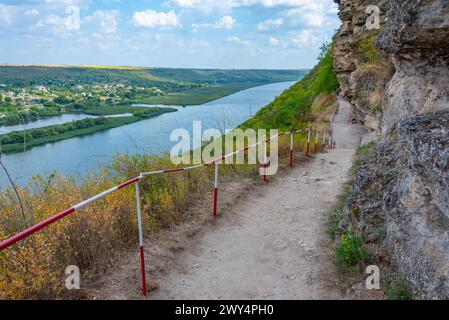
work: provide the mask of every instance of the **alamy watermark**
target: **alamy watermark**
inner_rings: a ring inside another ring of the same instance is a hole
[[[374,265],[369,265],[366,269],[365,273],[369,275],[366,279],[365,284],[367,290],[379,290],[380,288],[380,270],[378,266]]]
[[[369,30],[376,30],[380,29],[380,8],[375,5],[371,5],[367,7],[365,11],[368,16],[366,22],[366,29]]]
[[[80,288],[80,270],[78,266],[74,265],[71,265],[66,268],[65,273],[66,277],[65,281],[65,285],[68,290],[79,290]]]
[[[266,165],[260,172],[261,175],[273,175],[277,173],[278,169],[278,129],[273,129],[269,130],[263,129],[253,130],[255,129],[229,129],[225,130],[224,134],[217,129],[210,128],[203,132],[201,121],[193,121],[192,136],[188,130],[179,128],[172,131],[170,137],[170,141],[178,143],[170,150],[170,158],[173,164],[177,164],[194,165],[206,163],[229,164],[255,164],[260,163]]]

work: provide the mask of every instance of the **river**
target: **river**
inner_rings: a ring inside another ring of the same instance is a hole
[[[29,129],[39,128],[49,126],[56,125],[72,121],[80,120],[88,118],[95,118],[95,116],[84,114],[62,114],[64,115],[49,117],[45,117],[36,121],[30,122],[24,125],[23,124],[19,125],[9,126],[0,126],[0,135],[6,134],[13,131],[19,131]]]
[[[54,171],[62,175],[82,176],[99,168],[101,164],[110,162],[116,152],[143,153],[159,154],[170,149],[176,142],[170,142],[170,135],[173,130],[179,128],[187,129],[191,134],[193,121],[201,121],[203,131],[209,128],[226,129],[232,129],[248,119],[286,89],[296,82],[281,82],[257,87],[241,91],[231,95],[202,105],[185,107],[177,107],[179,112],[167,113],[157,117],[83,137],[79,137],[35,147],[27,151],[20,153],[3,155],[2,160],[15,182],[21,186],[25,186],[33,176]],[[5,173],[0,170],[0,187],[3,188],[9,185]],[[58,122],[51,118],[52,124],[67,122],[65,117]],[[46,121],[51,119],[40,120]]]

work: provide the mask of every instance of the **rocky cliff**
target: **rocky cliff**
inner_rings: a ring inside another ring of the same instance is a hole
[[[358,169],[353,187],[354,192],[346,210],[361,212],[358,223],[359,231],[368,242],[380,241],[380,245],[391,255],[391,260],[410,282],[421,296],[427,298],[449,298],[449,80],[449,2],[445,0],[339,0],[342,26],[334,38],[333,57],[341,88],[341,94],[353,104],[353,118],[361,122],[369,129],[377,132],[379,142],[371,159]],[[375,5],[379,8],[380,28],[371,30],[367,27],[366,22],[370,15],[365,9],[370,5]],[[380,230],[385,230],[385,236],[381,241],[374,236]]]

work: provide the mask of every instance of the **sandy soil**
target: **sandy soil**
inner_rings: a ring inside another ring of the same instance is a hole
[[[364,131],[360,125],[348,124],[350,108],[347,103],[340,101],[339,111],[334,120],[333,130],[338,148],[318,155],[315,159],[303,162],[271,179],[267,185],[248,181],[226,185],[220,196],[225,199],[221,204],[220,217],[215,220],[204,217],[198,220],[198,215],[193,214],[185,223],[152,238],[146,240],[150,282],[159,287],[148,298],[153,299],[346,299],[334,284],[335,275],[330,257],[331,251],[326,233],[327,218],[335,206],[350,167],[353,155]],[[102,289],[92,291],[92,298],[123,299],[139,299],[138,286],[139,282],[138,257],[136,252],[125,257],[121,265],[96,285]],[[210,211],[210,204],[205,203],[192,211],[199,213],[204,210]],[[161,244],[165,247],[151,245],[155,243]]]

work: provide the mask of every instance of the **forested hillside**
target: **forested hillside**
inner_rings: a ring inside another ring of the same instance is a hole
[[[40,85],[82,84],[103,83],[120,83],[145,87],[152,86],[159,86],[165,83],[171,85],[179,83],[204,84],[227,83],[239,83],[244,82],[267,83],[273,82],[292,81],[299,79],[307,71],[303,70],[220,70],[212,69],[208,70],[186,69],[153,68],[113,67],[74,67],[66,66],[62,67],[42,66],[0,66],[0,84],[19,86]]]
[[[259,111],[255,116],[244,123],[240,127],[264,128],[291,129],[295,124],[299,122],[303,123],[310,119],[311,113],[323,111],[326,106],[333,105],[335,100],[334,95],[328,96],[339,88],[336,74],[333,69],[333,61],[329,51],[331,45],[324,45],[322,53],[319,59],[318,65],[300,81],[288,89],[271,103]]]

